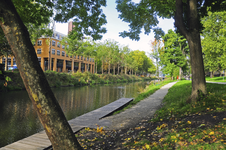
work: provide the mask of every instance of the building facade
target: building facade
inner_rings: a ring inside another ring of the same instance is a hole
[[[44,70],[42,71],[51,70],[59,72],[78,72],[76,71],[84,72],[88,71],[92,73],[94,73],[94,68],[95,63],[93,58],[85,57],[77,55],[75,56],[70,56],[66,53],[65,46],[61,45],[60,42],[64,35],[58,32],[54,32],[53,36],[51,37],[40,37],[34,45],[34,48],[36,52],[40,66]],[[14,57],[8,57],[6,60],[6,57],[2,57],[1,59],[0,57],[0,63],[4,64],[8,64],[8,68],[4,70],[9,70],[17,68],[16,67],[16,61]]]

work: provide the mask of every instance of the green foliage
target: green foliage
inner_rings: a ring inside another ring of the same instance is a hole
[[[135,40],[139,40],[140,39],[139,34],[140,34],[142,29],[144,29],[144,33],[148,35],[151,31],[152,29],[155,33],[155,38],[158,39],[164,35],[164,32],[160,29],[156,27],[158,23],[158,17],[167,18],[176,18],[175,13],[178,8],[174,6],[176,6],[176,1],[174,0],[163,1],[155,0],[145,0],[141,1],[138,3],[132,2],[132,0],[116,0],[117,6],[116,8],[120,14],[119,13],[119,18],[128,23],[129,23],[130,30],[128,31],[120,32],[120,36],[124,37],[128,37]],[[207,15],[207,10],[209,10],[213,12],[215,11],[224,10],[226,4],[224,0],[214,1],[216,0],[197,0],[197,10],[202,17]],[[183,5],[184,9],[180,15],[182,16],[184,23],[183,25],[189,30],[190,27],[188,22],[189,18],[188,10],[189,8],[189,4],[185,1],[182,0]],[[202,26],[200,22],[201,21],[198,22],[199,26],[199,31],[203,30],[202,29]]]
[[[106,18],[102,11],[101,7],[106,5],[106,0],[94,0],[96,1],[91,0],[83,1],[84,0],[57,1],[55,0],[51,3],[54,4],[54,9],[58,10],[60,10],[56,12],[55,19],[57,21],[64,22],[70,19],[71,18],[73,18],[73,23],[74,27],[72,32],[76,32],[77,34],[78,39],[81,39],[84,35],[88,35],[92,37],[94,40],[101,39],[102,37],[101,33],[106,33],[106,28],[102,27],[102,25],[106,24]]]
[[[204,66],[206,71],[210,71],[211,72],[216,71],[220,69],[221,70],[226,68],[225,61],[226,57],[225,53],[226,53],[225,45],[226,37],[226,11],[222,11],[224,12],[219,12],[211,13],[213,12],[208,12],[208,16],[207,16],[202,19],[202,23],[204,27],[204,29],[202,33],[202,48],[204,55]]]
[[[164,48],[160,49],[159,50],[160,64],[163,68],[162,69],[163,73],[168,74],[172,77],[175,77],[179,75],[179,69],[180,67],[186,69],[187,64],[188,60],[187,60],[186,56],[188,53],[188,45],[185,38],[176,33],[172,30],[169,30],[167,34],[163,37],[164,41]],[[183,71],[185,71],[184,69]]]

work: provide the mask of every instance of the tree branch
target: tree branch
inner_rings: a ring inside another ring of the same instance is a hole
[[[187,38],[188,38],[188,36],[189,32],[187,30],[183,21],[183,13],[184,15],[183,10],[183,5],[182,0],[176,0],[176,5],[175,20],[175,25],[179,30],[181,33],[182,34]]]

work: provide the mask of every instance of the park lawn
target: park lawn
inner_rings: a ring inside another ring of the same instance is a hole
[[[206,81],[219,82],[226,82],[226,77],[217,77],[209,78],[211,77],[206,77]]]
[[[152,118],[151,123],[155,124],[157,123],[160,125],[154,130],[148,134],[157,135],[153,141],[147,140],[143,138],[132,145],[138,147],[142,146],[147,149],[188,149],[226,149],[226,118],[225,114],[226,110],[226,85],[223,85],[207,83],[207,89],[208,93],[207,96],[203,96],[198,102],[194,104],[190,104],[186,102],[191,92],[191,81],[185,81],[185,80],[177,83],[170,89],[164,100],[165,105],[160,109],[156,113],[154,117]]]

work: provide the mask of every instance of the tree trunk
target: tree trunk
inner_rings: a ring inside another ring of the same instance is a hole
[[[175,25],[179,30],[185,37],[187,40],[189,45],[191,62],[192,74],[192,86],[191,101],[195,103],[198,97],[198,90],[202,91],[203,95],[207,93],[206,88],[205,76],[204,69],[202,53],[200,38],[199,27],[199,19],[197,9],[197,1],[195,0],[189,0],[187,5],[188,15],[187,19],[188,18],[187,22],[189,23],[189,29],[187,29],[183,21],[183,7],[182,0],[176,0],[176,8],[175,21]]]
[[[108,70],[108,74],[110,74],[110,62],[109,60]]]
[[[179,80],[183,79],[181,77],[182,68],[180,66],[179,73]]]
[[[102,75],[103,73],[103,67],[104,61],[102,59]]]
[[[17,65],[24,84],[35,109],[48,137],[52,143],[53,149],[58,150],[68,149],[73,150],[78,149],[82,149],[74,135],[72,130],[65,117],[52,91],[38,62],[37,56],[35,52],[34,48],[30,40],[28,32],[16,10],[11,0],[0,0],[0,24],[8,41],[12,51],[16,59]]]
[[[97,61],[96,64],[96,68],[95,72],[97,73]]]
[[[113,70],[113,75],[115,75],[115,64]]]
[[[125,74],[127,74],[127,67],[125,67]]]
[[[118,63],[118,76],[119,74],[120,65]]]
[[[210,78],[214,77],[213,76],[213,71],[211,71],[210,74]]]

